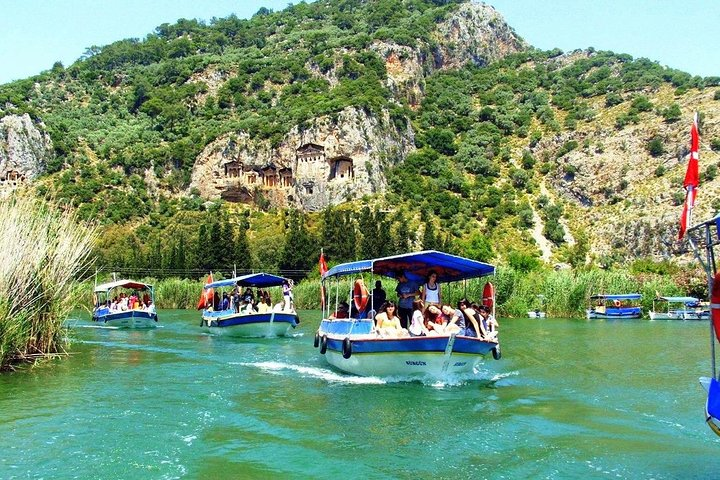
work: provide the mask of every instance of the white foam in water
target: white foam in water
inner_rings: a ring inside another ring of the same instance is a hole
[[[115,326],[95,325],[77,325],[72,328],[84,328],[105,329],[119,329],[120,327]]]
[[[383,384],[387,381],[376,377],[366,377],[346,376],[324,369],[296,365],[279,362],[258,362],[256,363],[232,363],[237,365],[250,366],[256,367],[265,370],[273,371],[290,370],[309,376],[322,379],[330,382],[334,382],[358,384]]]

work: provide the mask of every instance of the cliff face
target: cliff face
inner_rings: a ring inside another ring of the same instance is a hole
[[[293,206],[309,211],[314,211],[368,194],[379,193],[385,191],[386,181],[382,169],[383,165],[400,162],[414,149],[414,133],[410,127],[400,130],[393,126],[386,111],[381,119],[350,107],[333,118],[327,117],[317,118],[301,131],[297,126],[273,149],[268,142],[255,141],[242,132],[223,136],[206,147],[197,158],[193,169],[190,190],[197,189],[203,198],[262,204],[267,201],[276,206]],[[374,41],[369,48],[384,60],[387,74],[385,85],[397,101],[405,101],[413,108],[420,104],[424,96],[425,78],[435,70],[459,68],[468,63],[483,65],[529,47],[512,30],[491,6],[466,2],[438,26],[433,36],[436,42],[435,48],[425,45],[414,48],[383,41]],[[192,82],[203,82],[212,94],[227,78],[210,67],[206,74],[193,76]],[[307,68],[316,76],[324,78],[333,87],[337,85],[337,65],[323,73],[316,65],[308,64]],[[335,52],[337,59],[349,52],[343,49]]]
[[[0,119],[0,188],[11,189],[32,180],[44,171],[47,161],[52,158],[53,152],[52,145],[48,135],[44,131],[44,125],[35,125],[28,114],[20,115],[6,115]]]
[[[382,167],[402,160],[413,147],[414,134],[410,128],[400,131],[391,124],[388,117],[378,119],[354,108],[343,110],[336,118],[326,117],[318,118],[306,129],[293,128],[274,149],[267,141],[255,141],[243,132],[223,136],[206,147],[194,165],[190,189],[197,189],[204,198],[263,204],[266,200],[273,206],[290,206],[312,211],[370,194],[384,192],[386,184]]]

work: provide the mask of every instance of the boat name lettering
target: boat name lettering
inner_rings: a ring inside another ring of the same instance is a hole
[[[457,367],[461,367],[466,365],[468,363],[466,362],[455,362],[454,366]]]
[[[409,360],[405,362],[407,365],[420,366],[426,366],[426,362],[422,361],[411,361]]]

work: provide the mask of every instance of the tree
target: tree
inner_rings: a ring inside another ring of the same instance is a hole
[[[292,278],[297,281],[305,277],[307,273],[313,268],[317,261],[319,254],[316,241],[306,228],[305,223],[304,214],[294,210],[289,213],[288,224],[286,228],[285,242],[281,256],[280,267],[288,277]]]

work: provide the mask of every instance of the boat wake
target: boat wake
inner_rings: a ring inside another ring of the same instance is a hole
[[[296,365],[280,362],[271,362],[231,362],[231,364],[255,367],[266,371],[278,373],[284,370],[294,371],[308,377],[318,378],[326,381],[332,383],[365,384],[383,384],[388,383],[384,380],[376,377],[367,377],[347,376],[325,369]]]

